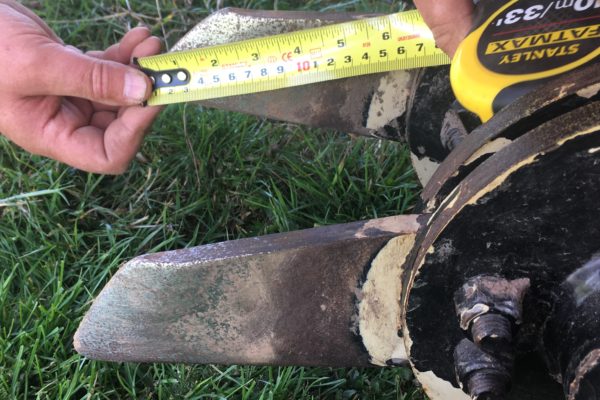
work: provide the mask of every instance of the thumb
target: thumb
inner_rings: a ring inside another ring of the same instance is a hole
[[[37,75],[36,84],[29,88],[28,95],[48,95],[78,97],[105,104],[123,106],[141,104],[150,94],[152,85],[148,77],[140,71],[132,67],[112,61],[100,59],[88,56],[71,47],[66,47],[58,44],[43,51],[41,67]]]
[[[438,46],[443,49],[446,53],[452,56],[461,42],[471,29],[473,9],[473,0],[440,0],[436,1],[426,0],[415,0],[414,2],[427,24],[433,32]]]

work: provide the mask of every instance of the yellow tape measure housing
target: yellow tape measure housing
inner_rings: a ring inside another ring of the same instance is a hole
[[[431,32],[417,11],[409,11],[391,15],[339,24],[218,46],[141,58],[137,60],[138,65],[152,78],[155,90],[148,101],[148,105],[156,105],[203,100],[272,90],[367,74],[447,64],[451,61],[436,45]]]
[[[512,0],[507,2],[481,2],[477,27],[460,45],[453,60],[450,77],[457,98],[461,105],[478,114],[483,121],[490,119],[496,112],[516,99],[554,77],[581,67],[600,61],[600,0]]]

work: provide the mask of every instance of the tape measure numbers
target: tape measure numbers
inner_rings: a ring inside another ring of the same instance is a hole
[[[457,98],[464,107],[476,113],[485,121],[500,109],[552,77],[598,61],[600,57],[600,0],[514,0],[502,3],[487,0],[479,3],[477,28],[462,42],[452,62],[451,73],[451,83]]]
[[[147,104],[157,105],[193,101],[259,92],[373,73],[449,64],[450,60],[435,44],[432,33],[416,10],[391,15],[217,46],[138,59],[137,63],[154,81],[154,91]],[[475,28],[461,44],[452,62],[451,81],[456,97],[463,106],[479,115],[484,122],[498,110],[550,78],[600,60],[600,0],[512,0],[505,2],[486,0],[477,5]]]
[[[431,32],[417,11],[409,11],[391,15],[327,26],[323,27],[223,45],[136,59],[137,63],[153,80],[154,90],[147,104],[157,105],[193,101],[259,92],[367,74],[447,64],[451,61],[436,45]]]

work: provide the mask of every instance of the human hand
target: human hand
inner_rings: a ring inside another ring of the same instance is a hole
[[[428,25],[434,34],[438,46],[449,55],[452,57],[461,41],[464,39],[471,29],[473,9],[473,2],[470,0],[415,0],[416,5]]]
[[[0,36],[0,69],[3,75],[0,81],[0,132],[27,151],[52,158],[83,170],[99,173],[116,174],[124,172],[140,146],[146,131],[161,108],[138,106],[151,94],[151,82],[142,72],[128,65],[131,58],[158,54],[162,43],[145,28],[136,28],[127,33],[120,42],[103,51],[96,51],[85,54],[73,47],[65,45],[38,16],[15,1],[0,0],[0,24],[3,32]]]

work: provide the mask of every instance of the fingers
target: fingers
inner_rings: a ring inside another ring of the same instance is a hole
[[[59,160],[81,169],[92,172],[108,174],[119,174],[124,172],[135,155],[143,140],[146,131],[163,107],[122,107],[117,113],[106,110],[97,110],[91,118],[89,126],[76,129],[62,141],[60,146],[54,154]],[[125,47],[118,52],[108,53],[104,57],[141,57],[158,54],[163,46],[158,38],[146,36],[142,41],[138,42],[144,35],[137,33],[137,37],[128,37],[137,44],[131,49],[126,48],[132,43],[125,43]],[[69,149],[61,152],[60,148]]]
[[[152,36],[147,38],[133,49],[132,53],[132,57],[135,58],[144,57],[148,56],[155,55],[161,52],[162,48],[162,41],[156,37]]]
[[[92,117],[91,122],[99,131],[89,127],[81,128],[73,132],[70,140],[81,144],[82,148],[80,153],[72,152],[68,155],[74,159],[63,161],[82,169],[93,172],[109,174],[119,174],[124,172],[135,155],[143,140],[146,131],[163,107],[126,107],[119,110],[117,114],[107,111],[97,111]],[[125,37],[122,42],[123,48],[105,53],[104,57],[122,57],[128,60],[132,57],[142,57],[156,54],[161,51],[162,43],[158,38],[143,34],[144,30],[139,30],[134,35]],[[95,139],[93,143],[86,142],[91,131]],[[93,151],[94,156],[81,157],[80,154],[88,154]],[[135,46],[131,47],[133,42]]]
[[[111,46],[104,51],[88,51],[87,55],[97,58],[118,62],[124,64],[130,64],[133,57],[140,57],[158,54],[162,48],[162,43],[159,38],[152,36],[148,28],[142,27],[137,27],[127,33],[120,42]]]
[[[13,100],[6,101],[2,109],[9,118],[2,121],[1,130],[17,144],[32,152],[50,157],[86,171],[113,174],[124,172],[140,146],[146,131],[162,108],[137,106],[151,94],[151,82],[143,72],[129,65],[132,58],[153,55],[161,51],[161,40],[151,36],[147,28],[136,28],[126,34],[119,44],[112,46],[104,52],[97,52],[87,55],[74,48],[52,40],[51,33],[34,28],[27,46],[22,46],[11,59],[11,67],[15,72],[11,77],[8,96]],[[0,7],[10,6],[13,14],[31,18],[28,11],[14,9],[16,3],[0,0]]]
[[[151,36],[151,33],[149,29],[145,27],[136,27],[125,34],[125,35],[120,42],[111,46],[103,52],[102,59],[109,60],[125,64],[130,64],[131,62],[133,52],[135,48]]]
[[[119,174],[124,172],[135,155],[149,127],[161,108],[157,107],[124,107],[118,113],[110,112],[97,112],[90,116],[76,103],[82,99],[65,99],[49,96],[17,100],[10,104],[4,104],[6,110],[13,115],[14,119],[0,122],[0,130],[16,144],[33,153],[49,157],[85,171],[108,174]]]
[[[150,36],[150,31],[143,27],[138,27],[127,33],[120,43],[112,46],[104,52],[94,52],[83,54],[74,48],[49,41],[42,41],[25,56],[21,57],[23,65],[19,69],[23,71],[36,70],[35,74],[23,74],[13,86],[18,86],[20,95],[29,96],[47,95],[77,97],[109,106],[128,106],[141,104],[151,93],[151,83],[148,77],[136,68],[123,64],[129,64],[133,56],[139,57],[158,53],[161,47],[159,39]]]
[[[104,173],[118,174],[123,173],[127,168],[139,148],[147,130],[151,125],[153,121],[161,110],[160,107],[131,107],[124,110],[119,117],[107,128],[104,138],[104,147],[111,163],[111,170]]]
[[[110,124],[114,122],[117,117],[116,112],[106,111],[100,111],[93,114],[90,120],[90,125],[98,128],[104,131],[110,126]]]
[[[40,122],[23,117],[11,127],[7,126],[7,136],[17,144],[31,152],[49,157],[79,169],[95,173],[112,174],[119,174],[124,172],[135,155],[144,137],[145,133],[160,110],[156,107],[152,108],[133,107],[123,108],[119,119],[113,112],[97,112],[88,121],[75,104],[68,101],[57,102],[55,98],[48,97],[41,99],[30,99],[18,108],[31,110],[40,109],[46,116]],[[33,132],[24,136],[20,132]]]
[[[159,38],[152,36],[147,28],[140,27],[133,30],[124,37],[121,43],[112,46],[104,52],[99,51],[89,52],[86,55],[110,61],[129,63],[133,57],[141,57],[153,55],[160,53],[162,49],[162,42]],[[94,103],[94,109],[97,111],[116,111],[118,107],[98,103]],[[132,31],[135,34],[130,35]]]
[[[440,1],[426,0],[415,0],[416,5],[426,22],[433,32],[438,46],[448,54],[453,56],[458,46],[471,29],[473,9],[473,2],[470,0],[444,0]]]
[[[48,147],[52,148],[51,157],[80,169],[95,173],[112,174],[121,174],[127,169],[143,140],[144,134],[160,110],[156,108],[131,107],[124,110],[121,117],[109,123],[105,130],[100,127],[91,125],[78,128],[67,134],[52,135],[52,142]],[[96,114],[95,118],[106,119],[105,121],[96,121],[101,125],[110,119],[109,113],[105,114]]]
[[[137,69],[112,61],[97,59],[57,44],[44,46],[36,55],[38,67],[43,64],[44,68],[38,68],[36,79],[30,80],[21,88],[24,95],[31,96],[46,95],[78,97],[105,104],[122,106],[140,104],[151,94],[151,83],[147,76]]]

